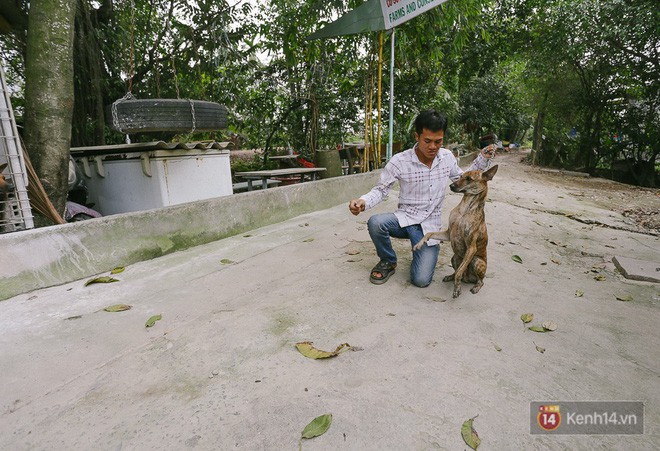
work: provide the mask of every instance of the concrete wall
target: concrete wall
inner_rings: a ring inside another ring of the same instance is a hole
[[[250,192],[141,212],[122,214],[80,222],[0,235],[0,300],[37,289],[65,283],[106,272],[117,266],[123,266],[210,242],[317,210],[333,207],[369,191],[377,181],[380,171],[332,178],[319,181]]]

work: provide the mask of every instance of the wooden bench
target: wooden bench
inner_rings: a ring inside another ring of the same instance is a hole
[[[239,192],[248,191],[248,181],[244,182],[232,183],[233,192],[235,193]],[[275,187],[282,183],[280,180],[268,179],[266,181],[267,188],[271,187]],[[252,189],[260,189],[264,186],[261,184],[252,185]]]

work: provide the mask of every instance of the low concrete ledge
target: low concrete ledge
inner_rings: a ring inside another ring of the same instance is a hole
[[[238,194],[147,211],[116,215],[80,222],[0,235],[0,248],[2,259],[0,266],[0,301],[33,290],[66,283],[108,271],[117,266],[127,265],[221,239],[263,226],[280,222],[310,212],[335,206],[368,192],[377,182],[380,171],[326,179],[318,181]]]

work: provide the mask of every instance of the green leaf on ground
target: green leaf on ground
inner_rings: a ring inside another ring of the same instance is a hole
[[[149,328],[155,325],[156,322],[162,319],[162,315],[160,314],[152,316],[146,321],[145,326],[147,328]]]
[[[474,419],[479,415],[465,421],[461,428],[461,433],[462,437],[465,442],[471,449],[476,450],[480,444],[481,440],[473,426]]]
[[[132,306],[124,304],[116,304],[107,307],[103,309],[104,311],[109,312],[120,312],[128,310],[132,308]]]
[[[109,276],[100,276],[102,277],[98,277],[90,279],[83,285],[87,286],[91,284],[100,283],[107,283],[118,282],[119,280]]]
[[[582,297],[584,294],[584,292],[580,290],[576,290],[575,295],[577,297]]]
[[[518,263],[521,263],[522,265],[522,259],[521,257],[517,255],[513,255],[512,258],[512,260]]]
[[[628,294],[626,295],[615,295],[616,299],[620,301],[627,302],[633,301],[634,300],[632,296]]]
[[[547,332],[549,331],[541,326],[529,326],[528,329],[535,332],[539,332],[542,333]]]
[[[123,272],[125,269],[125,267],[124,267],[118,266],[120,267],[115,267],[115,268],[111,270],[111,274],[117,274]]]
[[[520,318],[521,318],[522,322],[526,324],[527,323],[531,322],[534,318],[534,314],[532,313],[524,313],[526,314],[522,314]]]
[[[340,352],[345,351],[351,349],[351,347],[348,343],[344,343],[340,345],[332,352],[323,351],[315,348],[312,346],[313,342],[300,342],[296,343],[296,347],[300,353],[309,358],[314,359],[322,359],[329,358],[337,356]]]
[[[306,426],[302,432],[302,438],[307,439],[313,438],[321,435],[325,433],[329,428],[332,422],[332,414],[326,414],[317,417],[313,420]]]
[[[233,260],[227,259],[225,258],[220,261],[221,264],[229,264],[236,263]]]

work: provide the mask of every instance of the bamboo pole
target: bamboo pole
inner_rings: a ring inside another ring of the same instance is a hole
[[[381,30],[379,38],[379,47],[378,70],[378,96],[377,100],[378,104],[378,110],[377,129],[377,134],[376,159],[377,164],[375,164],[375,168],[380,167],[381,159],[381,116],[382,110],[381,106],[382,96],[382,70],[383,50],[383,46],[384,32]]]

